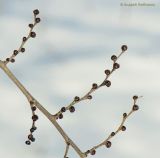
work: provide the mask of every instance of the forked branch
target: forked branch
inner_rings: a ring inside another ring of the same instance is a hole
[[[0,60],[0,67],[7,75],[15,84],[21,91],[26,97],[29,102],[29,106],[30,105],[30,101],[33,101],[35,106],[48,118],[58,131],[62,136],[65,141],[65,142],[69,142],[70,144],[80,157],[82,158],[87,157],[84,154],[79,148],[69,137],[62,128],[57,122],[53,116],[46,110],[46,108],[39,103],[27,90],[21,83],[14,75],[9,69],[4,62]],[[26,142],[27,145],[29,145],[31,144]]]
[[[15,62],[15,58],[18,53],[20,52],[24,52],[25,50],[24,45],[28,40],[31,36],[32,38],[36,37],[36,33],[32,31],[34,30],[33,29],[36,25],[36,24],[40,22],[40,18],[36,16],[40,13],[37,9],[33,11],[34,15],[34,20],[33,24],[29,24],[30,29],[29,32],[28,36],[24,37],[23,36],[22,42],[19,48],[18,49],[13,51],[13,53],[10,58],[8,58],[4,61],[0,61],[0,67],[6,74],[14,83],[25,96],[27,99],[32,112],[32,118],[31,116],[32,122],[32,126],[30,129],[30,133],[29,133],[27,141],[25,142],[28,146],[29,145],[36,140],[35,139],[33,135],[33,133],[37,128],[34,123],[38,120],[38,116],[36,114],[36,110],[39,109],[51,122],[62,136],[66,145],[65,153],[64,154],[64,158],[69,158],[67,156],[69,149],[70,146],[76,151],[80,158],[84,158],[88,156],[88,154],[94,155],[96,153],[96,149],[104,145],[108,148],[111,146],[111,142],[109,140],[119,132],[124,130],[125,132],[126,128],[124,124],[126,120],[134,111],[138,110],[138,105],[136,105],[136,102],[139,97],[137,96],[133,96],[134,104],[131,110],[128,114],[126,113],[123,114],[123,118],[121,123],[120,125],[115,132],[112,132],[104,141],[83,153],[80,149],[74,142],[65,132],[62,127],[58,124],[57,119],[61,119],[63,118],[63,114],[62,113],[66,112],[68,109],[71,113],[75,111],[75,109],[74,105],[78,103],[83,100],[92,99],[92,95],[90,95],[101,87],[104,86],[110,87],[112,82],[108,80],[108,79],[112,73],[120,67],[120,66],[117,62],[117,61],[123,53],[127,50],[127,46],[123,45],[121,48],[121,52],[118,56],[114,55],[111,56],[111,60],[113,61],[113,65],[111,70],[105,70],[106,77],[105,78],[102,82],[103,83],[99,84],[93,83],[91,88],[84,96],[80,97],[76,96],[70,104],[64,107],[62,107],[60,111],[53,115],[36,100],[31,94],[15,76],[9,69],[6,64],[10,62]]]

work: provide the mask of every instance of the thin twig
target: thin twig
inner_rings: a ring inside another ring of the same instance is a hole
[[[70,143],[66,143],[66,147],[65,151],[64,158],[69,158],[67,156],[69,149]]]
[[[91,99],[92,99],[91,93],[92,94],[101,87],[106,85],[106,83],[108,80],[108,79],[111,75],[116,69],[115,69],[114,65],[117,61],[121,56],[127,49],[126,47],[126,50],[122,50],[120,54],[117,56],[115,60],[113,60],[113,66],[109,74],[107,75],[106,75],[105,79],[101,82],[102,83],[96,86],[98,87],[94,88],[92,87],[85,95],[80,98],[78,97],[77,101],[75,98],[78,96],[75,97],[73,101],[69,104],[67,106],[63,107],[65,110],[64,112],[68,110],[70,110],[71,106],[72,108],[74,104],[75,105],[80,102],[84,100]],[[53,115],[53,118],[54,116],[57,120],[59,116],[62,116],[63,118],[62,111],[63,113],[62,108],[60,111]],[[110,84],[106,87],[109,87],[111,83],[108,83]],[[123,45],[122,48],[123,46],[127,47],[128,46]]]
[[[8,64],[10,62],[15,62],[15,58],[20,52],[24,52],[25,50],[26,49],[22,47],[26,44],[26,42],[31,38],[31,34],[34,28],[40,21],[38,22],[36,22],[36,14],[34,14],[34,19],[33,24],[29,24],[30,29],[29,30],[27,37],[24,37],[23,36],[22,41],[18,49],[16,51],[15,49],[13,53],[8,59],[7,57],[5,61],[4,62],[3,60],[4,64]],[[41,19],[39,18],[38,18],[39,20]]]
[[[128,114],[126,113],[123,114],[123,116],[122,120],[120,124],[116,130],[116,131],[111,133],[106,139],[99,144],[93,147],[85,152],[83,153],[87,156],[89,155],[87,154],[95,155],[96,151],[96,149],[101,147],[105,145],[107,148],[111,147],[111,142],[108,140],[112,140],[110,139],[112,138],[116,135],[121,131],[125,131],[126,130],[126,126],[125,128],[124,124],[129,116],[134,112],[138,110],[139,108],[136,104],[138,98],[140,98],[143,96],[134,96],[133,99],[134,100],[132,108]],[[135,107],[136,105],[136,109]]]

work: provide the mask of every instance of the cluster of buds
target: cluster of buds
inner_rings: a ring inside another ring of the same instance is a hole
[[[136,101],[139,97],[135,95],[134,97],[133,95],[134,104],[132,110],[135,111],[139,110],[139,106],[137,104],[136,106]]]
[[[33,143],[35,140],[34,136],[33,135],[33,131],[34,133],[37,128],[35,125],[35,123],[38,119],[38,117],[35,113],[36,109],[37,109],[35,105],[34,106],[34,101],[30,101],[31,108],[32,112],[32,127],[30,129],[30,134],[28,135],[28,139],[25,143],[28,145],[30,145],[32,141]]]
[[[104,71],[106,75],[106,79],[102,82],[101,86],[105,86],[110,87],[111,85],[111,81],[108,80],[108,79],[112,72],[120,68],[120,64],[118,63],[117,62],[118,59],[122,54],[123,53],[126,51],[127,51],[128,48],[127,45],[122,45],[121,48],[122,51],[119,56],[113,55],[111,57],[112,62],[113,60],[112,70],[107,69]]]
[[[84,99],[84,97],[81,98],[77,96],[75,96],[71,104],[68,104],[70,105],[66,107],[62,107],[59,112],[54,115],[56,118],[57,119],[62,119],[63,117],[63,113],[67,111],[68,110],[71,112],[69,113],[74,113],[75,111],[75,109],[74,104],[75,104],[83,100],[84,100]],[[92,95],[87,95],[85,98],[86,100],[86,98],[90,100],[91,98],[92,100]],[[93,88],[98,87],[97,84],[93,84],[93,86],[92,88],[95,87]]]
[[[96,153],[96,149],[94,148],[90,149],[92,150],[87,150],[85,154],[88,155],[88,154],[93,155],[97,154]],[[109,141],[106,141],[105,144],[106,148],[110,148],[112,145],[113,144]],[[113,134],[113,133],[112,132],[112,134]]]
[[[56,118],[57,119],[62,119],[63,117],[63,113],[67,111],[68,110],[72,113],[76,112],[75,111],[75,108],[72,104],[75,102],[79,102],[80,100],[81,99],[77,96],[75,96],[74,101],[73,101],[71,105],[70,103],[70,106],[66,108],[67,107],[62,107],[60,111],[56,114],[54,115]]]
[[[37,9],[33,11],[34,17],[34,22],[29,24],[30,25],[28,25],[30,29],[28,35],[29,36],[24,36],[22,39],[22,41],[20,47],[16,50],[14,50],[12,55],[10,56],[12,57],[6,58],[7,59],[3,62],[6,64],[10,62],[13,63],[15,62],[15,58],[20,52],[23,53],[25,52],[24,44],[28,41],[29,38],[35,38],[36,36],[36,34],[33,30],[33,29],[36,25],[36,24],[40,23],[41,19],[38,17],[36,16],[39,14],[39,10]]]

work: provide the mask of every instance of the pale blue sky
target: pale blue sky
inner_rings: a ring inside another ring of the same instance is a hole
[[[128,52],[119,60],[121,68],[111,76],[112,86],[109,88],[102,88],[93,95],[93,100],[83,102],[77,105],[75,114],[66,113],[64,119],[59,122],[71,137],[80,147],[84,151],[100,142],[108,136],[120,123],[123,112],[128,112],[132,105],[132,96],[135,94],[144,96],[139,102],[140,110],[132,116],[126,123],[127,131],[116,136],[112,141],[113,145],[111,149],[102,148],[98,149],[95,158],[102,158],[106,157],[117,158],[143,158],[158,157],[160,154],[159,148],[160,144],[159,140],[160,108],[159,104],[160,92],[159,84],[160,76],[160,52],[159,54],[160,47],[159,43],[160,33],[160,3],[156,0],[150,2],[155,3],[156,7],[120,7],[120,2],[125,1],[107,0],[36,0],[32,1],[16,0],[12,1],[6,0],[0,0],[0,59],[5,59],[15,49],[19,46],[22,37],[27,33],[28,29],[27,25],[32,21],[32,10],[39,8],[42,21],[36,28],[37,38],[31,40],[25,45],[26,53],[18,56],[15,64],[9,64],[9,67],[17,77],[40,102],[50,111],[54,113],[58,111],[61,107],[69,103],[75,95],[81,96],[88,91],[93,82],[100,83],[104,78],[104,70],[111,67],[110,55],[119,53],[122,44],[128,44]],[[0,77],[0,103],[1,107],[0,118],[0,157],[15,158],[19,157],[28,158],[62,158],[64,154],[64,141],[56,130],[51,124],[43,115],[39,113],[40,120],[37,123],[36,142],[29,147],[24,144],[31,124],[31,113],[26,99],[1,70]],[[74,151],[70,149],[69,158],[79,158]]]

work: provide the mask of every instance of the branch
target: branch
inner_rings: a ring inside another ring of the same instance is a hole
[[[34,101],[34,105],[47,117],[59,132],[61,134],[65,141],[70,143],[70,144],[73,148],[78,154],[81,158],[84,158],[85,156],[75,143],[74,143],[64,131],[61,127],[56,121],[54,117],[37,101],[26,89],[20,82],[13,74],[4,63],[4,62],[0,60],[0,67],[7,75],[16,85],[22,92],[25,95],[29,102],[30,104],[30,101]],[[26,144],[28,143],[27,141]]]
[[[68,157],[67,156],[69,149],[70,143],[66,143],[66,148],[64,156],[64,158],[70,158]]]
[[[35,106],[47,117],[59,132],[61,134],[65,141],[70,143],[70,144],[80,157],[82,158],[86,157],[79,148],[69,137],[64,131],[61,127],[57,122],[53,116],[36,100],[26,89],[14,75],[8,68],[4,62],[0,60],[0,67],[6,74],[16,85],[26,97],[28,100],[30,104],[30,101],[33,101]],[[26,143],[27,145],[27,142]],[[29,146],[29,143],[28,144]]]
[[[21,44],[17,50],[14,50],[12,55],[3,62],[6,64],[8,64],[10,62],[14,63],[15,62],[15,58],[20,52],[24,53],[25,52],[25,48],[23,47],[27,41],[31,38],[35,38],[36,37],[36,33],[34,32],[33,31],[34,27],[42,20],[38,17],[37,16],[39,13],[39,9],[38,11],[37,9],[33,11],[34,16],[34,20],[33,24],[30,24],[28,25],[30,29],[28,34],[27,37],[23,37],[22,40]]]
[[[121,123],[115,131],[116,132],[111,132],[111,134],[103,141],[99,144],[86,151],[84,154],[87,156],[89,155],[87,154],[95,155],[96,153],[96,149],[101,147],[103,146],[107,146],[105,147],[110,148],[112,144],[110,140],[112,138],[116,135],[121,131],[125,131],[126,130],[126,126],[124,126],[124,124],[129,116],[134,112],[138,110],[139,108],[138,104],[137,106],[136,103],[137,99],[142,97],[143,96],[137,97],[139,96],[133,96],[133,100],[134,102],[132,108],[128,114],[126,113],[123,114],[123,117]]]
[[[38,120],[38,116],[34,114],[37,107],[47,118],[48,118],[58,131],[66,142],[69,142],[70,144],[77,153],[81,158],[84,158],[85,156],[79,148],[64,131],[61,127],[57,122],[53,116],[39,103],[27,90],[21,83],[14,75],[9,69],[7,66],[8,61],[15,62],[14,56],[15,57],[20,51],[23,52],[25,51],[21,51],[26,49],[22,49],[23,47],[23,46],[30,37],[34,37],[36,36],[35,32],[32,32],[33,29],[35,25],[39,22],[40,22],[40,18],[36,18],[36,14],[37,16],[39,13],[38,9],[33,11],[34,15],[34,24],[29,24],[30,29],[29,34],[25,39],[25,41],[24,42],[24,38],[20,47],[17,51],[18,52],[16,55],[14,54],[8,59],[5,61],[1,61],[0,59],[0,67],[6,74],[15,84],[21,91],[26,97],[28,101],[32,111],[32,121],[33,119],[32,127],[30,130],[30,134],[28,135],[28,139],[25,143],[28,145],[30,145],[31,142],[30,141],[34,142],[35,140],[35,139],[32,134],[36,129],[35,122],[36,121]]]
[[[50,121],[55,127],[61,135],[63,138],[66,144],[66,150],[65,148],[64,158],[68,158],[67,156],[69,149],[70,146],[75,150],[80,157],[80,158],[84,158],[88,156],[89,152],[92,156],[96,153],[96,149],[104,145],[108,148],[111,146],[111,142],[109,140],[114,136],[120,131],[124,131],[127,129],[124,125],[124,123],[129,116],[135,111],[139,109],[138,105],[136,105],[137,98],[141,98],[137,96],[133,96],[134,102],[134,104],[132,109],[128,114],[124,113],[122,121],[120,125],[117,129],[116,131],[111,133],[106,140],[83,153],[80,149],[73,141],[65,132],[62,128],[57,122],[58,117],[59,119],[63,118],[63,114],[62,113],[68,110],[72,112],[76,111],[74,105],[81,101],[88,99],[92,99],[92,93],[100,88],[100,87],[105,86],[110,87],[111,83],[108,79],[111,74],[117,69],[121,66],[117,63],[117,61],[123,53],[127,50],[127,46],[125,45],[124,45],[120,48],[122,49],[121,53],[117,56],[113,55],[112,54],[111,59],[113,62],[113,66],[111,70],[105,70],[106,77],[100,85],[98,85],[95,83],[92,84],[92,88],[83,96],[81,98],[77,96],[74,99],[70,104],[65,107],[62,107],[60,111],[54,115],[53,115],[46,110],[27,90],[22,84],[14,75],[9,69],[6,64],[10,62],[15,62],[15,56],[20,52],[24,52],[26,48],[23,48],[24,45],[28,40],[31,36],[32,38],[36,37],[36,33],[32,31],[36,24],[40,22],[40,18],[36,18],[39,13],[37,9],[33,11],[34,15],[34,22],[33,24],[29,24],[30,30],[28,36],[23,38],[22,42],[18,50],[14,50],[14,51],[11,57],[6,59],[6,61],[1,61],[0,59],[0,67],[6,74],[14,83],[25,96],[27,99],[32,112],[32,118],[31,116],[32,122],[32,126],[30,130],[26,144],[30,146],[31,142],[34,142],[35,140],[33,133],[37,128],[34,123],[38,120],[38,116],[36,114],[36,110],[39,109]]]
[[[89,100],[93,99],[91,94],[95,92],[97,90],[103,86],[105,86],[110,87],[111,85],[111,81],[108,80],[108,79],[111,75],[116,69],[120,68],[120,66],[117,62],[117,61],[123,53],[127,50],[127,46],[126,45],[122,45],[121,50],[122,50],[120,54],[118,56],[114,55],[111,56],[111,60],[113,61],[112,69],[110,70],[105,70],[106,77],[105,78],[102,82],[102,83],[98,85],[95,83],[93,83],[91,88],[85,95],[80,98],[81,97],[75,96],[75,97],[72,102],[65,107],[62,107],[60,111],[53,115],[56,119],[61,119],[63,118],[63,114],[62,113],[66,112],[68,109],[71,113],[75,112],[75,107],[73,106],[80,102],[84,100],[90,99]]]

